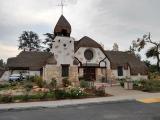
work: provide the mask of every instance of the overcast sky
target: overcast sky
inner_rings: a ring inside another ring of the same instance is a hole
[[[118,43],[120,50],[127,50],[132,41],[136,39],[146,33],[151,32],[153,40],[160,41],[160,7],[160,0],[66,0],[65,2],[66,6],[64,8],[64,15],[70,23],[72,27],[72,32],[71,36],[78,40],[84,36],[88,36],[97,41],[103,43],[106,49],[112,49],[113,43]],[[57,6],[60,2],[60,0],[0,0],[0,58],[6,59],[9,57],[13,57],[17,55],[20,51],[18,49],[18,38],[23,30],[31,30],[39,34],[40,38],[43,39],[43,34],[48,32],[52,32],[56,23],[59,18],[61,14],[61,8]],[[142,56],[144,56],[144,51],[142,51]]]

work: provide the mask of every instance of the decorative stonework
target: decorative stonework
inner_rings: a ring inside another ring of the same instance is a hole
[[[106,77],[105,74],[102,73],[102,69],[105,69],[103,68],[96,68],[96,80],[97,82],[101,82],[102,78],[105,77]]]
[[[62,81],[63,77],[61,75],[61,66],[51,65],[46,65],[44,68],[43,75],[43,79],[47,81],[48,83],[53,79],[51,78],[55,78],[57,81],[58,85],[62,85]],[[69,75],[68,80],[70,80],[73,85],[78,86],[79,86],[78,73],[78,67],[76,66],[70,66],[69,69]]]
[[[70,66],[69,71],[69,80],[71,81],[72,85],[77,86],[79,86],[78,73],[78,67],[76,66]]]
[[[61,74],[61,70],[60,66],[52,65],[46,65],[43,70],[44,70],[43,75],[43,79],[47,81],[48,82],[49,82],[53,79],[51,78],[55,78],[56,79],[58,84],[61,83],[60,78]]]

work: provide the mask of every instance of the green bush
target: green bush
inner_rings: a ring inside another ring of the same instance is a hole
[[[68,91],[69,98],[75,99],[83,97],[86,95],[83,91],[84,90],[82,90],[79,88],[74,88],[70,89],[69,93]]]
[[[65,90],[61,90],[57,89],[56,91],[55,89],[55,99],[64,99],[68,97],[69,96],[67,92]]]
[[[10,84],[0,84],[0,90],[6,89],[10,87]]]
[[[26,80],[29,82],[35,82],[35,76],[26,76]]]
[[[105,90],[105,88],[104,87],[100,87],[97,89],[95,89],[95,95],[97,96],[101,96],[102,97],[106,95]]]
[[[54,78],[53,77],[49,85],[50,89],[53,90],[57,88],[57,80]]]
[[[145,80],[147,81],[143,82],[143,83],[142,87],[143,85],[142,89],[143,91],[156,92],[160,91],[160,81],[158,80]]]
[[[0,96],[0,102],[5,103],[9,103],[13,102],[13,97],[10,95],[4,95]]]
[[[24,87],[26,90],[27,91],[29,92],[33,87],[33,84],[31,83],[26,83],[25,82]]]
[[[47,93],[42,93],[31,95],[25,94],[27,95],[19,95],[13,96],[13,100],[27,101],[32,100],[41,100],[50,99],[48,98],[54,99],[54,92],[49,92]]]
[[[43,78],[39,76],[35,76],[34,80],[38,87],[42,88],[46,86],[46,82],[42,79]]]
[[[47,94],[47,98],[48,98],[51,99],[49,98],[55,99],[55,92],[48,92]]]
[[[69,78],[63,78],[62,81],[63,87],[67,87],[71,84],[69,80],[67,79]]]
[[[89,83],[87,81],[83,80],[81,80],[80,83],[80,87],[85,88],[89,88]]]
[[[126,79],[118,79],[118,81],[119,81],[121,86],[124,87],[124,81],[125,83]]]
[[[133,86],[136,87],[140,86],[141,82],[141,80],[134,80],[133,82]]]

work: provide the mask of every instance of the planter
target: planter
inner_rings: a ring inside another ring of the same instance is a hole
[[[125,81],[124,84],[124,88],[128,90],[132,90],[133,88],[133,82],[131,81]]]

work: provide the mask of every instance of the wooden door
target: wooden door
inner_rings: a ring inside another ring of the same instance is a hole
[[[95,81],[96,80],[95,69],[94,67],[87,67],[82,70],[84,70],[83,74],[84,72],[84,76],[85,80],[90,81]]]

